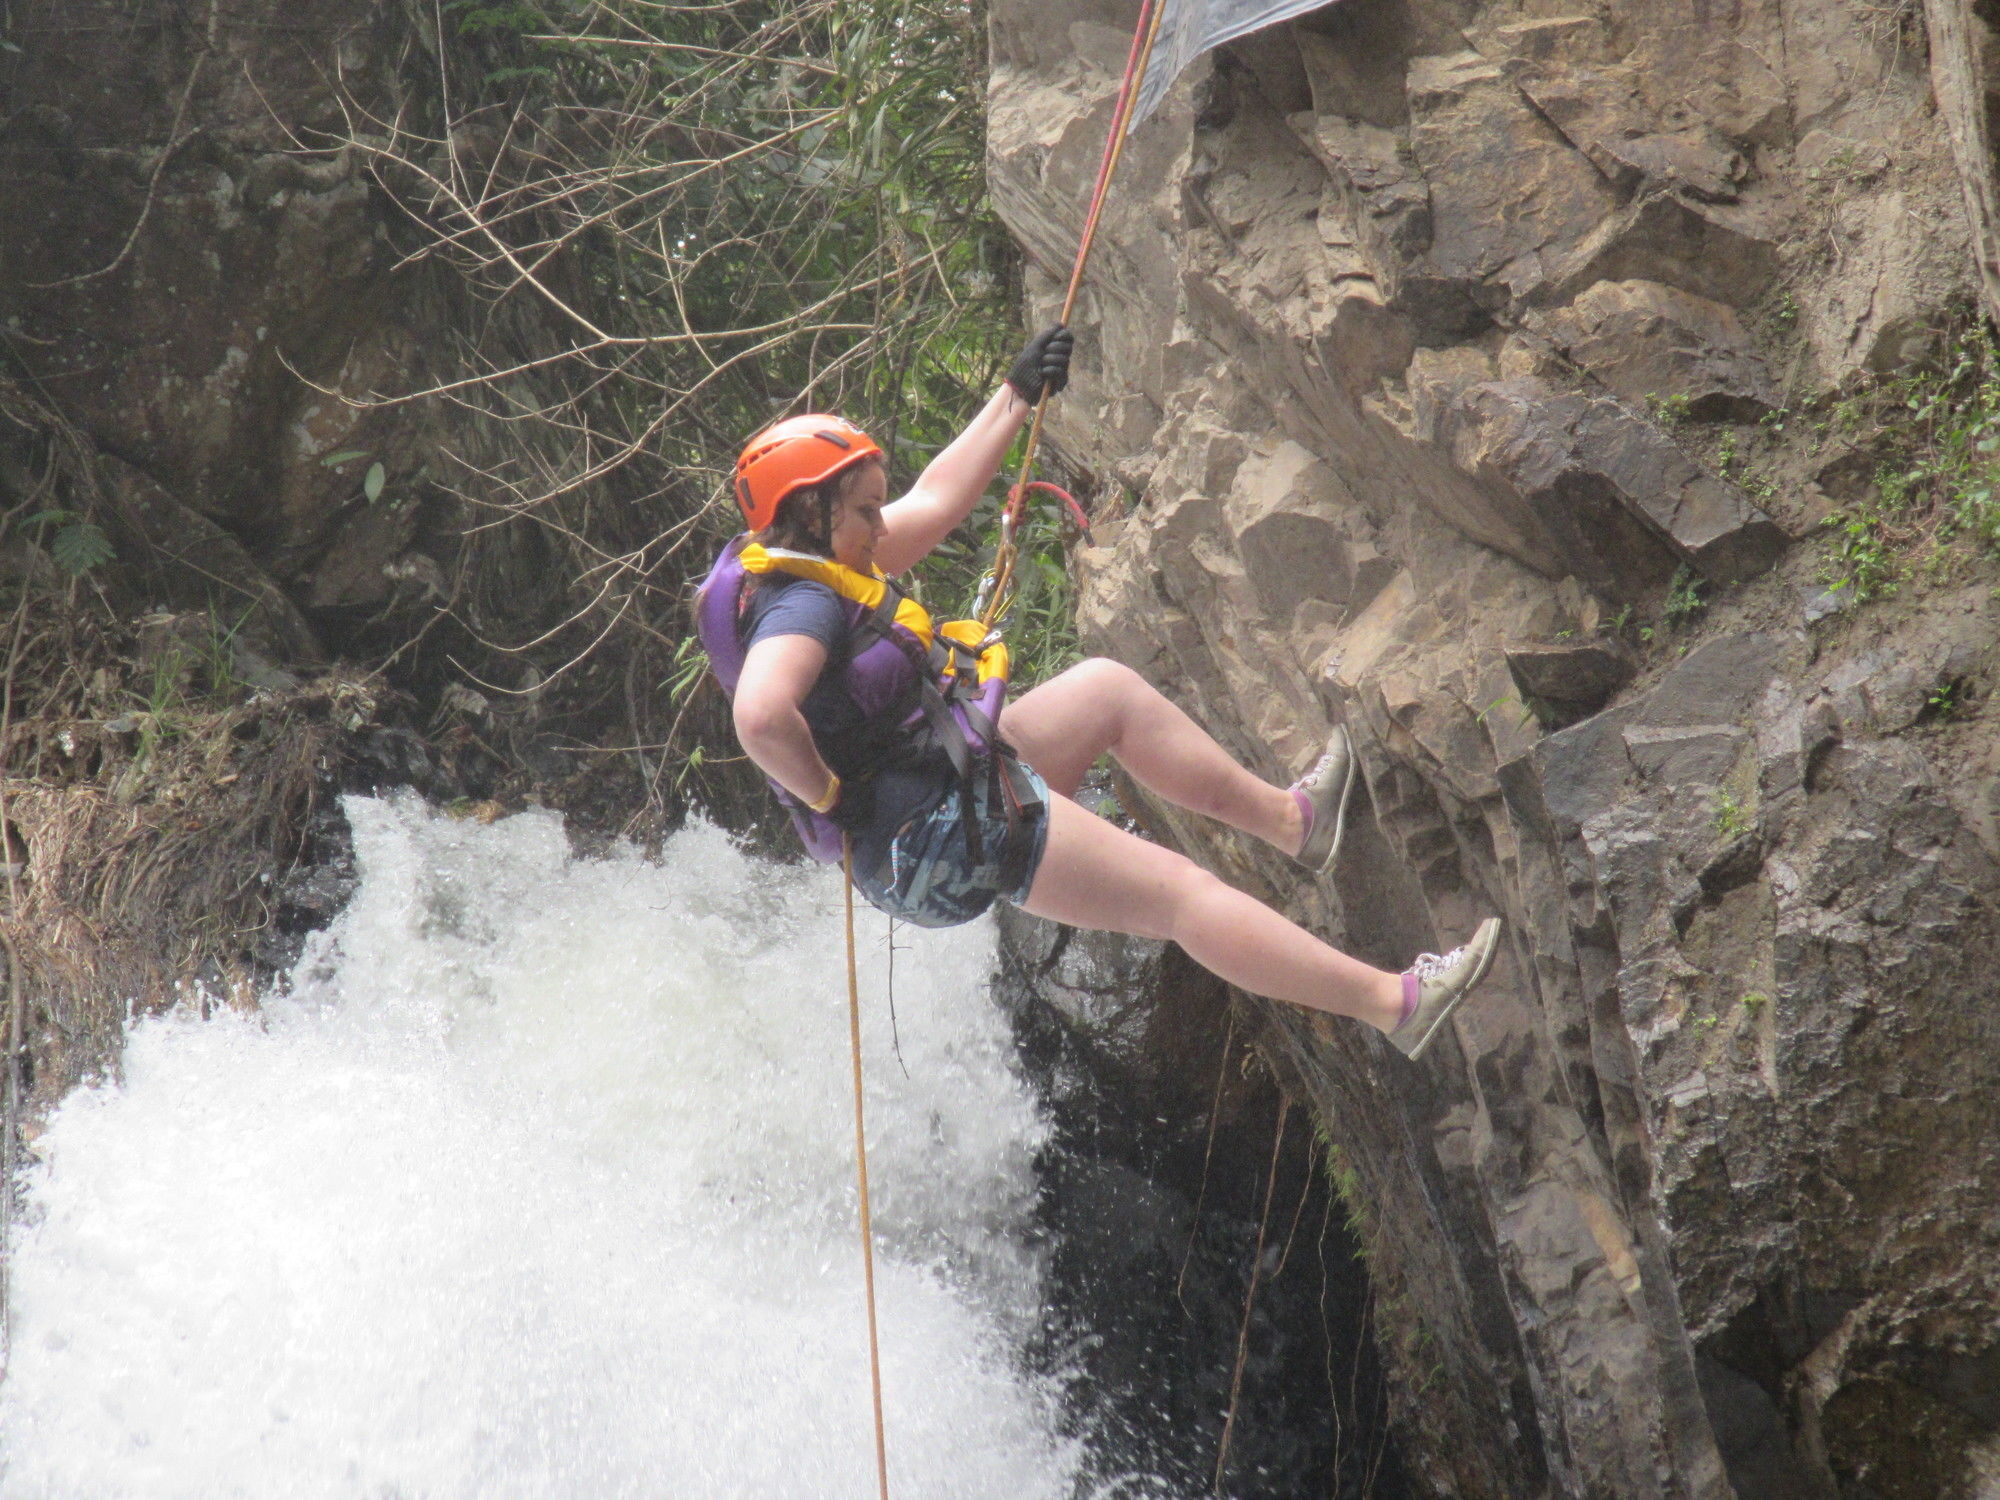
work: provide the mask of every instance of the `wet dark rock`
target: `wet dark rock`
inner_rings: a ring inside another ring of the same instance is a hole
[[[1093,1477],[1150,1474],[1182,1493],[1210,1492],[1236,1354],[1248,1276],[1272,1151],[1277,1095],[1267,1072],[1246,1067],[1245,1038],[1230,1025],[1228,993],[1174,950],[1142,940],[1062,929],[1007,909],[1002,912],[1002,968],[996,993],[1012,1014],[1030,1074],[1053,1117],[1057,1136],[1042,1160],[1041,1216],[1051,1251],[1050,1316],[1039,1361],[1083,1377],[1070,1386],[1065,1422],[1087,1440]],[[1381,1377],[1368,1340],[1369,1280],[1304,1120],[1291,1112],[1223,1495],[1279,1500],[1306,1493],[1392,1500],[1408,1492],[1383,1425]]]

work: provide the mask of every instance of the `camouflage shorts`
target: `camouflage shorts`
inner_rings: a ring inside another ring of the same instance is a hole
[[[1005,802],[995,806],[986,776],[976,775],[980,859],[969,857],[963,786],[954,786],[934,808],[909,820],[895,834],[873,871],[857,874],[856,885],[871,904],[899,920],[926,927],[956,926],[982,915],[996,899],[1018,904],[1027,897],[1045,849],[1048,825],[1047,786],[1032,769],[1015,761],[1000,779],[999,798],[1014,798],[1019,811],[1011,844]]]

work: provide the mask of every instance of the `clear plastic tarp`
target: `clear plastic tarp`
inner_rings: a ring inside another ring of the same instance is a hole
[[[1213,47],[1268,26],[1324,7],[1329,0],[1161,0],[1165,7],[1154,49],[1131,120],[1133,126],[1150,114],[1187,65]]]

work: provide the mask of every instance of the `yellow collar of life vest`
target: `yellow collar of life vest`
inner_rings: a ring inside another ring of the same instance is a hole
[[[873,610],[879,607],[891,585],[877,569],[865,574],[830,559],[789,549],[767,548],[753,541],[745,543],[737,555],[744,572],[757,576],[777,572],[820,583],[839,596]],[[977,659],[976,678],[980,683],[1009,676],[1010,662],[1006,646],[975,621],[952,621],[938,627],[920,603],[899,591],[893,623],[905,628],[929,650],[940,635]]]

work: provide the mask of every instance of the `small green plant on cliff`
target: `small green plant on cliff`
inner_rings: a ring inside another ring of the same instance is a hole
[[[1888,595],[1904,582],[1950,579],[1957,566],[1972,556],[2000,557],[2000,355],[1990,334],[1975,328],[1948,345],[1941,360],[1894,377],[1865,392],[1844,399],[1831,409],[1829,425],[1852,445],[1879,455],[1872,491],[1829,517],[1832,540],[1824,571],[1827,582],[1863,600]]]
[[[1794,329],[1799,321],[1800,309],[1795,295],[1789,289],[1782,292],[1772,311],[1770,319],[1773,328],[1781,333],[1787,333]]]
[[[1372,1212],[1358,1173],[1344,1150],[1332,1140],[1323,1123],[1315,1120],[1315,1131],[1329,1183],[1338,1200],[1357,1247],[1365,1260],[1373,1250],[1375,1230]]]
[[[1663,615],[1666,625],[1678,627],[1699,617],[1708,607],[1702,592],[1702,580],[1690,569],[1683,564],[1674,574],[1663,610]]]
[[[1731,791],[1725,788],[1717,793],[1712,821],[1712,827],[1717,835],[1726,839],[1734,839],[1751,831],[1754,823],[1741,800]]]
[[[1655,420],[1665,426],[1679,426],[1690,420],[1691,401],[1686,393],[1654,393],[1647,394],[1645,399],[1648,410]]]
[[[1760,1014],[1770,1003],[1769,995],[1761,991],[1752,990],[1742,995],[1740,1001],[1741,1007],[1754,1018]]]
[[[1939,682],[1927,696],[1922,717],[1933,722],[1945,723],[1957,718],[1966,706],[1964,679],[1948,678]]]

